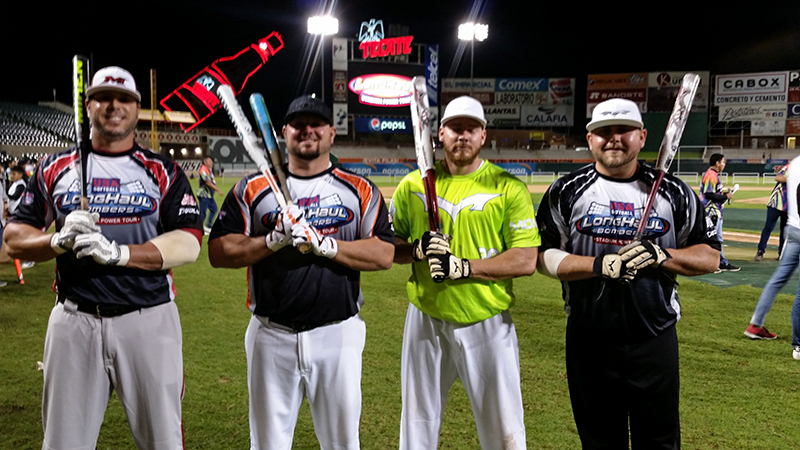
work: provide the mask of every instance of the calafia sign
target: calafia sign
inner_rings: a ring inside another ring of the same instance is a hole
[[[392,74],[367,74],[351,79],[348,85],[350,90],[354,93],[359,96],[359,102],[367,105],[383,107],[396,107],[407,106],[411,103],[411,99],[413,95],[411,78],[405,76]]]

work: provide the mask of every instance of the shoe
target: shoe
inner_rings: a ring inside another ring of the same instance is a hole
[[[7,286],[7,282],[3,281],[0,281],[0,287],[4,287]]]
[[[34,262],[30,261],[23,261],[20,266],[22,270],[32,268],[35,264]]]
[[[754,258],[753,261],[758,262],[763,261],[764,250],[758,250],[757,253]]]
[[[734,266],[728,263],[729,264],[720,264],[719,268],[717,270],[720,272],[737,272],[741,270],[741,268],[736,266]]]
[[[721,271],[718,267],[714,272],[714,274],[718,274],[722,273],[722,269]]]
[[[204,235],[209,235],[211,231],[211,228],[205,227],[204,228]]]
[[[752,324],[750,324],[743,334],[752,339],[773,340],[777,338],[776,334],[768,332],[765,327],[758,327]]]
[[[793,354],[792,352],[793,359],[798,360],[800,360],[800,346],[793,346]]]

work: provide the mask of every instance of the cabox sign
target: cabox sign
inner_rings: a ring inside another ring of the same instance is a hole
[[[411,78],[406,76],[390,74],[367,74],[351,79],[348,85],[350,91],[357,95],[360,103],[372,106],[387,107],[393,107],[408,106],[413,96]]]

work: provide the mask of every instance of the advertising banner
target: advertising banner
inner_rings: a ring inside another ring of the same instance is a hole
[[[403,176],[417,169],[416,163],[361,163],[343,162],[341,164],[343,168],[363,176]]]
[[[760,73],[725,75],[718,75],[715,82],[716,90],[714,104],[718,106],[733,104],[785,103],[788,99],[788,84],[789,72],[766,72]]]
[[[549,86],[548,90],[550,95],[550,102],[553,104],[574,104],[575,78],[549,78]]]
[[[354,117],[354,128],[356,132],[363,133],[413,133],[412,122],[410,118],[381,118],[359,117]]]
[[[347,71],[348,65],[348,40],[345,38],[337,37],[333,37],[331,42],[332,48],[332,69],[334,70]]]
[[[731,105],[719,107],[719,121],[748,121],[771,120],[786,120],[787,109],[785,104],[754,104],[752,105]]]
[[[543,105],[550,104],[550,93],[545,91],[546,92],[498,92],[494,93],[494,103],[498,105],[517,105],[528,104]]]
[[[782,136],[785,134],[786,124],[786,120],[762,120],[751,122],[751,136]]]
[[[646,88],[648,81],[648,73],[622,73],[620,74],[605,74],[589,75],[587,81],[587,90],[608,89],[619,89],[642,88]]]
[[[788,102],[793,103],[800,103],[800,71],[790,71],[789,74]]]
[[[647,112],[671,112],[681,87],[670,87],[648,88],[647,101]],[[699,86],[692,104],[691,112],[708,112],[708,97],[707,86]]]
[[[487,121],[487,126],[512,126],[519,125],[520,121],[520,105],[501,105],[503,106],[494,105],[488,106],[484,105],[484,114]]]
[[[348,117],[348,110],[347,103],[334,103],[332,112],[333,114],[333,124],[336,129],[336,133],[339,135],[345,135],[345,136],[349,134]]]
[[[571,105],[521,105],[520,126],[527,126],[552,127],[559,126],[574,126],[574,107]]]
[[[791,119],[800,118],[800,103],[790,103],[788,106],[788,113],[787,118]]]
[[[438,45],[429,45],[426,47],[425,62],[425,74],[427,82],[427,89],[429,101],[429,106],[433,107],[438,106],[439,72],[439,63],[438,59],[439,55]]]
[[[497,93],[493,92],[475,92],[471,95],[484,105],[495,105],[495,97]],[[469,92],[442,92],[441,97],[441,104],[445,105],[454,99],[461,96],[469,95]]]
[[[496,91],[501,92],[512,91],[533,92],[548,92],[549,87],[547,78],[499,78],[495,80]]]
[[[449,79],[442,79],[442,92],[458,92],[464,94],[469,94],[470,90],[470,79],[449,78]],[[472,92],[495,92],[495,78],[474,78],[472,81]]]
[[[800,135],[800,119],[791,119],[786,121],[786,135],[791,135],[796,136]]]
[[[345,71],[333,70],[333,101],[339,103],[347,103],[347,72]]]
[[[507,172],[513,175],[518,176],[526,176],[532,173],[536,172],[536,165],[534,162],[518,163],[520,162],[513,163],[509,163],[497,162],[493,164],[498,166]]]

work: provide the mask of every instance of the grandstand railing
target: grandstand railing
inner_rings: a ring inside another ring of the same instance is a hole
[[[760,184],[761,174],[756,172],[742,172],[738,173],[734,173],[732,178],[735,185],[738,182],[747,183],[751,183]]]
[[[678,178],[685,182],[693,185],[699,183],[699,176],[700,176],[698,172],[674,172],[673,175]]]

